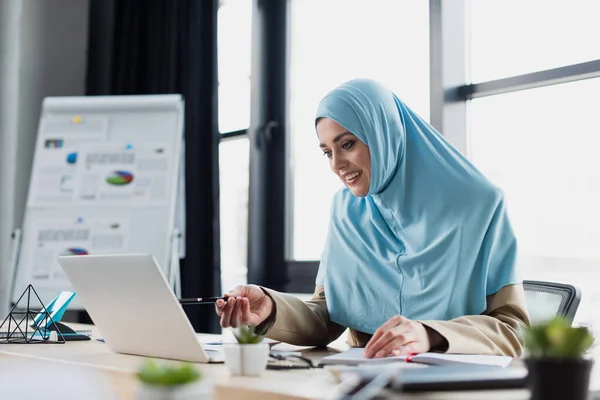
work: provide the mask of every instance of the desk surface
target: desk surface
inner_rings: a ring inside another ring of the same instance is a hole
[[[35,366],[41,369],[65,367],[76,368],[82,371],[90,371],[106,380],[118,399],[136,399],[137,382],[134,373],[147,358],[113,353],[106,344],[96,340],[68,342],[63,344],[0,344],[0,372],[17,361],[21,364]],[[196,364],[213,388],[213,399],[292,399],[296,400],[329,398],[334,392],[337,383],[332,374],[324,369],[275,371],[267,369],[261,377],[231,377],[224,364]],[[490,400],[499,399],[528,399],[530,394],[525,390],[445,392],[403,395],[402,399],[482,399]],[[324,349],[299,348],[282,343],[275,348],[301,350],[310,358],[319,359],[332,352],[343,350],[344,344],[337,342],[332,348]],[[93,337],[99,337],[94,326],[68,323],[68,325],[77,329],[92,329]],[[595,388],[599,371],[596,367],[591,387]]]

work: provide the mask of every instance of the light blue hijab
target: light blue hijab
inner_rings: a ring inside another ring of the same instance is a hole
[[[371,172],[369,192],[365,197],[356,197],[346,187],[337,192],[333,200],[329,230],[316,282],[324,286],[330,318],[333,322],[367,333],[372,333],[389,318],[399,314],[413,320],[449,320],[460,316],[481,314],[486,308],[486,296],[493,294],[506,285],[515,283],[516,241],[507,216],[503,194],[433,128],[405,105],[394,93],[373,80],[359,79],[347,82],[328,93],[319,104],[316,117],[332,119],[367,144],[370,150]]]

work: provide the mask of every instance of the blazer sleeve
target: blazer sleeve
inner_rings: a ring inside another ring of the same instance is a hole
[[[303,301],[292,295],[279,292],[267,288],[261,287],[264,292],[273,299],[274,307],[270,316],[257,327],[257,331],[272,339],[300,346],[325,346],[339,337],[346,328],[330,321],[326,303],[324,287],[318,284],[310,301]]]
[[[524,348],[522,329],[530,325],[530,321],[526,306],[526,302],[522,284],[506,285],[496,293],[487,297],[487,310],[481,315],[476,315],[460,317],[449,321],[419,321],[424,325],[436,331],[446,339],[448,348],[440,350],[450,353],[507,355],[516,358],[520,357]]]

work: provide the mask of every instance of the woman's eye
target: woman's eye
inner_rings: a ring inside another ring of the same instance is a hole
[[[324,151],[323,154],[325,156],[328,158],[331,158],[331,151]]]
[[[351,149],[353,147],[354,143],[355,142],[349,141],[347,142],[346,142],[341,145],[342,149],[347,150]]]

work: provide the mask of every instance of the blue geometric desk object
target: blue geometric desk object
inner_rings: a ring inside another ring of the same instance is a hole
[[[46,308],[50,314],[51,320],[46,318],[46,323],[43,327],[44,316],[43,313],[39,313],[34,319],[32,326],[34,328],[39,327],[42,335],[45,335],[47,332],[58,331],[63,335],[65,341],[86,340],[90,340],[89,336],[77,332],[60,322],[71,300],[75,297],[76,293],[72,291],[62,291],[50,302]]]
[[[60,293],[51,301],[46,308],[32,285],[29,284],[19,299],[14,305],[9,314],[0,325],[0,343],[64,343],[71,340],[91,340],[89,336],[77,332],[65,325],[59,322],[71,301],[75,295],[75,292],[66,291]],[[41,306],[41,310],[34,310],[31,303],[37,300]],[[18,308],[22,300],[26,305],[23,311]],[[52,332],[56,332],[56,340],[51,340]],[[1,330],[8,321],[7,331]]]

